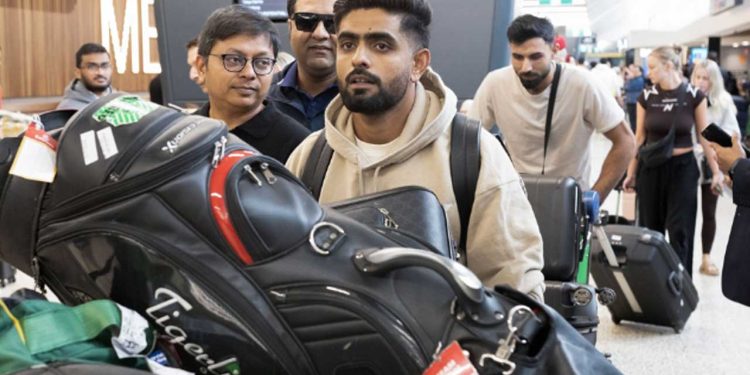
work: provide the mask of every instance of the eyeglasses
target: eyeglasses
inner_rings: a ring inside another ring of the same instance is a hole
[[[92,63],[88,63],[81,67],[81,69],[84,69],[88,71],[93,72],[100,70],[108,70],[112,67],[110,63],[109,62],[105,62],[100,64]]]
[[[221,58],[225,69],[230,72],[241,72],[249,61],[251,61],[251,65],[256,75],[261,76],[272,73],[276,60],[272,58],[264,57],[248,59],[247,57],[237,54],[209,54],[209,56],[213,56]]]
[[[317,27],[322,20],[325,30],[330,34],[334,34],[336,33],[333,15],[327,14],[322,14],[301,12],[299,13],[295,13],[292,17],[298,30],[305,32],[313,32]]]

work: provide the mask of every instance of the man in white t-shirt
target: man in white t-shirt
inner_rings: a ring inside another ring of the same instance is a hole
[[[623,102],[621,92],[623,84],[618,75],[611,66],[609,58],[601,58],[599,62],[595,67],[591,69],[591,73],[603,86],[606,91],[615,98],[618,104],[623,107]]]
[[[510,154],[519,173],[540,174],[544,168],[545,174],[556,176],[571,176],[579,180],[585,189],[590,189],[590,142],[594,131],[602,133],[614,144],[604,161],[601,173],[593,186],[603,201],[623,175],[635,152],[634,136],[624,120],[624,112],[618,105],[613,96],[606,93],[587,71],[562,65],[556,65],[552,60],[555,50],[553,44],[555,35],[553,25],[546,19],[526,14],[515,19],[508,29],[507,33],[511,48],[512,66],[490,72],[482,82],[475,96],[469,116],[480,120],[485,128],[490,129],[495,123],[504,134]],[[550,93],[555,69],[562,69],[554,106],[546,158],[544,154],[545,124]]]

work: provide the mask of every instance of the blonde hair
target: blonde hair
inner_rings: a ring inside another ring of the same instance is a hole
[[[714,115],[719,115],[728,108],[734,116],[737,111],[731,96],[726,90],[720,68],[716,62],[707,59],[705,60],[697,61],[694,66],[691,76],[691,82],[695,82],[697,78],[696,73],[698,69],[703,69],[706,71],[710,84],[710,88],[706,94],[711,104],[709,110]]]
[[[663,64],[667,65],[668,62],[671,62],[675,71],[680,72],[681,67],[680,56],[679,57],[680,51],[679,47],[666,46],[662,46],[655,49],[649,54],[655,57],[660,60]]]

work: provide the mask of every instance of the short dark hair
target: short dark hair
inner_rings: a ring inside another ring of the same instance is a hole
[[[401,15],[401,31],[411,35],[413,40],[418,48],[429,48],[430,36],[430,32],[429,27],[431,23],[432,12],[428,2],[424,0],[337,0],[334,5],[334,17],[337,30],[342,19],[352,11],[360,9],[383,9],[392,14]]]
[[[99,44],[95,43],[84,43],[78,50],[75,55],[76,63],[76,68],[81,68],[82,58],[85,54],[86,55],[97,53],[104,53],[108,54],[106,48]]]
[[[610,60],[608,58],[602,57],[601,59],[600,57],[599,63],[602,64],[606,64],[610,63]]]
[[[198,37],[195,37],[187,42],[185,46],[186,49],[188,49],[199,46],[198,45]]]
[[[245,6],[237,4],[218,9],[212,13],[206,21],[198,38],[198,54],[205,57],[209,55],[216,42],[228,39],[237,35],[245,35],[253,37],[267,35],[271,41],[274,57],[276,57],[279,49],[279,38],[278,33],[274,25],[268,18]]]
[[[291,17],[294,13],[297,0],[288,0],[287,3],[287,12],[289,17]]]
[[[541,38],[548,44],[554,43],[555,33],[552,23],[547,19],[527,14],[526,15],[520,16],[513,20],[507,30],[507,37],[510,43],[515,44],[522,44],[527,41],[534,38]]]

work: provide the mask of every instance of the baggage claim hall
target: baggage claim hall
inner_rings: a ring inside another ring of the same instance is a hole
[[[750,135],[750,3],[742,0],[29,0],[0,0],[0,374],[388,374],[750,374]]]

